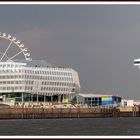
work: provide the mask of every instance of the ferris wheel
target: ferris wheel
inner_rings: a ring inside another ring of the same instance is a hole
[[[27,48],[24,47],[24,43],[23,45],[19,39],[18,41],[14,35],[13,38],[10,34],[2,33],[0,31],[0,39],[4,39],[6,43],[3,43],[2,46],[0,44],[0,62],[5,62],[9,61],[14,62],[14,59],[19,59],[18,57],[20,56],[20,59],[26,59],[24,60],[30,61],[32,60],[30,56],[30,54]],[[7,48],[5,47],[6,45],[7,47]]]

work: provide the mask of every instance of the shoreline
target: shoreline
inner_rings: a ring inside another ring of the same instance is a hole
[[[52,108],[38,108],[32,107],[34,108],[29,108],[23,107],[17,108],[13,107],[15,108],[0,108],[0,119],[55,119],[72,118],[100,118],[117,117],[140,117],[140,107],[131,107],[131,109],[126,107],[122,109],[123,108],[114,108],[116,107],[108,108],[103,107],[89,108]]]

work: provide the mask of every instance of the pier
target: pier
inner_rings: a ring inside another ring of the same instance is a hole
[[[20,107],[4,107],[6,108],[2,107],[0,109],[0,119],[42,119],[65,118],[97,118],[116,117],[140,117],[140,108],[139,106],[129,107],[91,107],[85,108],[81,107],[71,108],[48,108],[41,106],[43,107],[33,107],[35,106],[29,107],[22,106]]]
[[[111,109],[93,108],[4,108],[6,109],[0,108],[0,119],[41,119],[58,118],[88,118],[105,117],[113,117],[113,110]]]
[[[42,102],[36,103],[38,102],[30,103],[26,102],[24,103],[20,103],[12,105],[10,104],[5,104],[1,103],[0,106],[0,119],[53,119],[58,118],[56,119],[67,118],[98,118],[117,117],[140,117],[140,106],[137,105],[133,106],[95,106],[93,107],[80,104],[74,104],[76,105],[69,104],[53,103],[50,102],[46,103]]]

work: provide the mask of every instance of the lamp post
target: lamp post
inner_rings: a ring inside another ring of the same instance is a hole
[[[24,93],[22,91],[22,105],[24,101]]]
[[[38,102],[38,91],[37,93],[37,104]],[[38,90],[38,89],[37,88],[37,90]]]
[[[44,104],[45,106],[46,97],[44,92]]]

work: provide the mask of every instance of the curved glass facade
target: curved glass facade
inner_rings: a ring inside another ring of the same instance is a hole
[[[27,63],[13,62],[0,62],[0,93],[28,93],[42,95],[48,96],[59,95],[66,95],[78,93],[80,90],[80,84],[78,74],[76,71],[70,68],[47,67],[31,67],[26,64]]]

